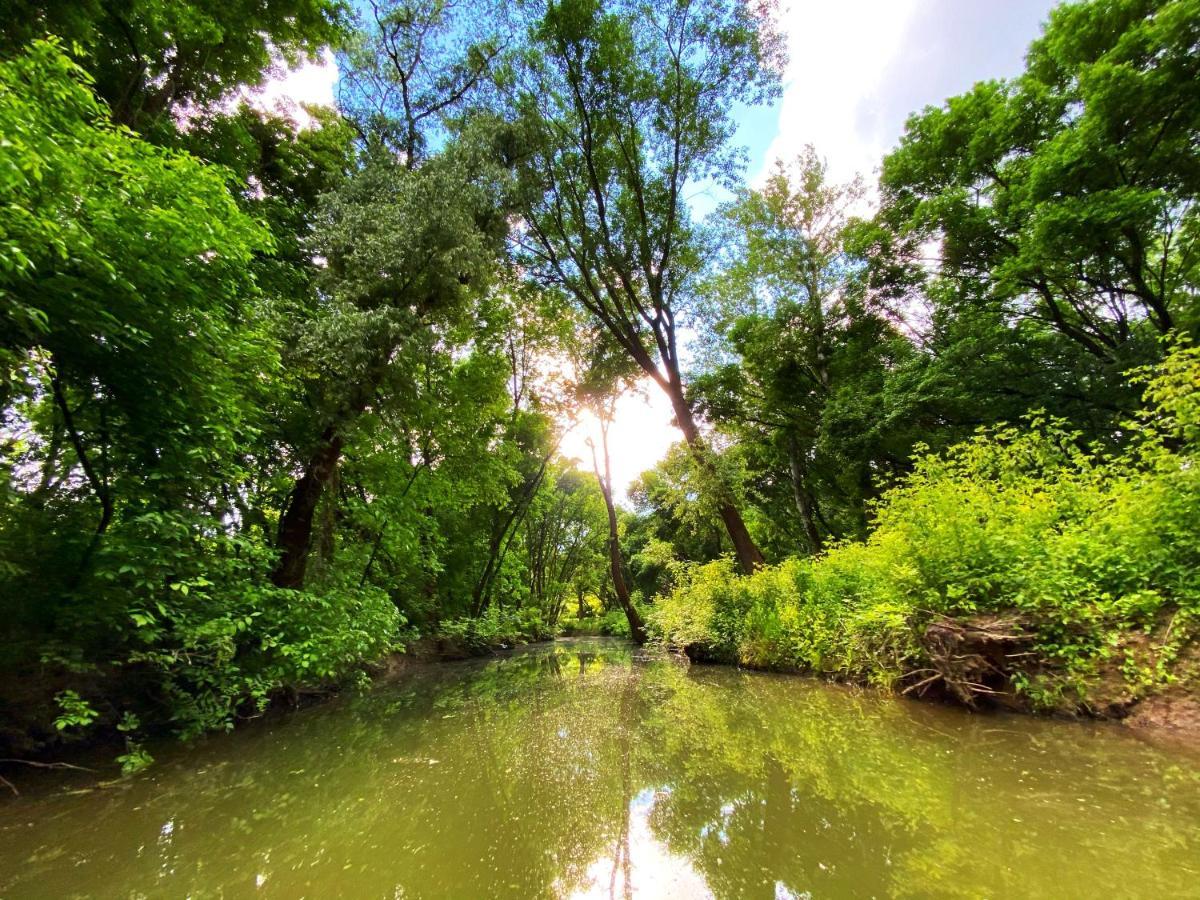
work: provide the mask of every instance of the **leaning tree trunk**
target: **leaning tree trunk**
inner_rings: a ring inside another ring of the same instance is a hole
[[[719,484],[718,512],[730,537],[742,573],[749,575],[764,564],[764,558],[754,542],[739,511],[729,495],[728,487],[722,483],[710,455],[710,451],[700,433],[691,409],[683,394],[682,386],[678,379],[673,378],[668,392],[677,421],[691,452],[693,459]]]
[[[490,601],[492,584],[501,567],[515,531],[521,524],[544,478],[550,460],[557,447],[557,443],[553,450],[542,459],[539,469],[531,480],[526,481],[521,492],[503,520],[494,527],[489,543],[488,556],[484,569],[474,588],[472,596],[471,616],[476,619],[484,613]]]
[[[281,555],[271,577],[274,584],[280,587],[299,589],[303,588],[312,538],[316,510],[340,463],[345,442],[344,432],[366,410],[388,368],[388,353],[380,352],[367,372],[352,389],[338,416],[331,419],[322,432],[300,476],[294,484],[280,521],[277,542]]]
[[[604,473],[603,478],[599,468],[594,445],[592,449],[594,470],[602,492],[606,507],[608,526],[608,547],[611,579],[619,604],[624,612],[630,627],[631,639],[639,644],[645,643],[647,637],[644,623],[632,601],[631,596],[624,578],[619,540],[618,522],[612,497],[611,478],[611,469],[607,438],[607,426],[602,421],[601,429],[604,457]]]
[[[326,487],[333,477],[341,457],[344,440],[335,427],[329,427],[322,433],[320,441],[290,493],[288,502],[280,521],[277,544],[282,554],[271,577],[277,587],[303,589],[316,510]]]

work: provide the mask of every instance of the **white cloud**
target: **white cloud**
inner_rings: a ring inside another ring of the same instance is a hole
[[[794,0],[779,22],[787,36],[790,58],[778,119],[778,129],[751,180],[758,182],[776,159],[790,160],[809,142],[828,160],[832,180],[843,182],[861,173],[871,185],[883,154],[897,144],[909,114],[967,90],[978,80],[1017,75],[1022,69],[1025,50],[1036,36],[1055,0]],[[670,405],[655,385],[647,385],[648,402],[628,397],[619,406],[611,437],[615,484],[620,494],[637,474],[655,464],[681,435],[671,424]],[[583,440],[587,430],[582,425],[567,442],[571,453],[590,463]],[[763,135],[750,135],[747,142],[763,147]]]
[[[831,178],[842,182],[862,173],[870,183],[883,155],[898,142],[909,114],[968,90],[976,81],[1019,74],[1025,50],[1054,4],[1051,0],[837,0],[795,0],[780,21],[788,39],[790,57],[780,109],[779,130],[768,150],[760,175],[776,159],[790,159],[808,142],[829,160]]]
[[[812,143],[829,159],[833,177],[841,182],[872,167],[883,148],[884,140],[872,99],[885,69],[900,50],[899,40],[916,7],[916,0],[842,0],[833,3],[816,0],[796,0],[780,21],[788,39],[790,63],[785,75],[785,91],[781,104],[778,132],[767,153],[767,161],[794,156],[806,143]]]

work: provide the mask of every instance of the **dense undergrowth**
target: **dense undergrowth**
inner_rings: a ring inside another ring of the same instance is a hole
[[[539,610],[533,607],[513,608],[492,606],[480,617],[465,616],[441,622],[433,636],[445,656],[478,655],[494,650],[553,638],[557,630],[547,623]]]
[[[1200,350],[1177,349],[1156,369],[1144,372],[1146,410],[1128,429],[1122,451],[1080,447],[1075,436],[1053,421],[1033,418],[1024,426],[987,430],[943,455],[922,458],[913,475],[883,497],[875,509],[875,529],[865,542],[843,542],[817,558],[790,560],[741,578],[728,560],[686,568],[679,585],[658,604],[650,620],[664,641],[699,657],[773,669],[799,670],[915,691],[939,690],[969,701],[984,695],[1001,696],[1035,708],[1113,712],[1139,696],[1200,675],[1188,651],[1200,626],[1200,505]]]

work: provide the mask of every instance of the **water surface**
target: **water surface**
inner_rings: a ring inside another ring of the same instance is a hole
[[[83,793],[21,798],[0,805],[0,897],[520,897],[1200,897],[1200,758],[1147,744],[1115,727],[979,715],[781,676],[682,665],[603,640],[576,640],[538,647],[500,658],[414,670],[395,682],[162,755],[154,769],[115,786]]]

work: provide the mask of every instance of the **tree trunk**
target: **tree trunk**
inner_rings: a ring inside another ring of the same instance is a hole
[[[709,450],[700,433],[691,409],[683,395],[682,385],[676,376],[670,381],[668,393],[678,423],[694,459],[719,485],[718,511],[732,542],[737,560],[743,574],[749,575],[764,564],[764,558],[752,539],[739,511],[729,496],[728,487],[719,481],[719,476],[709,455]]]
[[[812,554],[820,553],[823,544],[815,519],[815,502],[807,488],[805,476],[805,468],[795,438],[790,434],[787,439],[787,449],[795,504],[800,516]]]
[[[303,588],[316,510],[325,488],[333,476],[339,463],[343,447],[343,438],[334,427],[328,427],[322,434],[320,442],[293,488],[279,526],[278,540],[281,556],[272,575],[272,581],[276,586],[298,590]]]
[[[604,476],[601,475],[594,445],[592,449],[594,470],[601,489],[606,507],[608,527],[608,545],[611,579],[616,596],[630,627],[631,639],[638,644],[644,644],[647,637],[644,624],[640,615],[632,603],[631,596],[624,578],[619,540],[618,522],[612,497],[611,480],[611,469],[607,438],[607,424],[601,421],[601,430],[604,458]]]
[[[544,457],[537,472],[532,480],[526,482],[521,493],[496,532],[494,528],[489,544],[488,558],[483,572],[477,582],[473,591],[471,613],[473,619],[481,616],[490,601],[490,595],[492,584],[502,564],[515,529],[519,528],[528,509],[542,482],[549,462],[558,445],[556,444],[549,454]],[[505,542],[506,535],[510,539]]]

